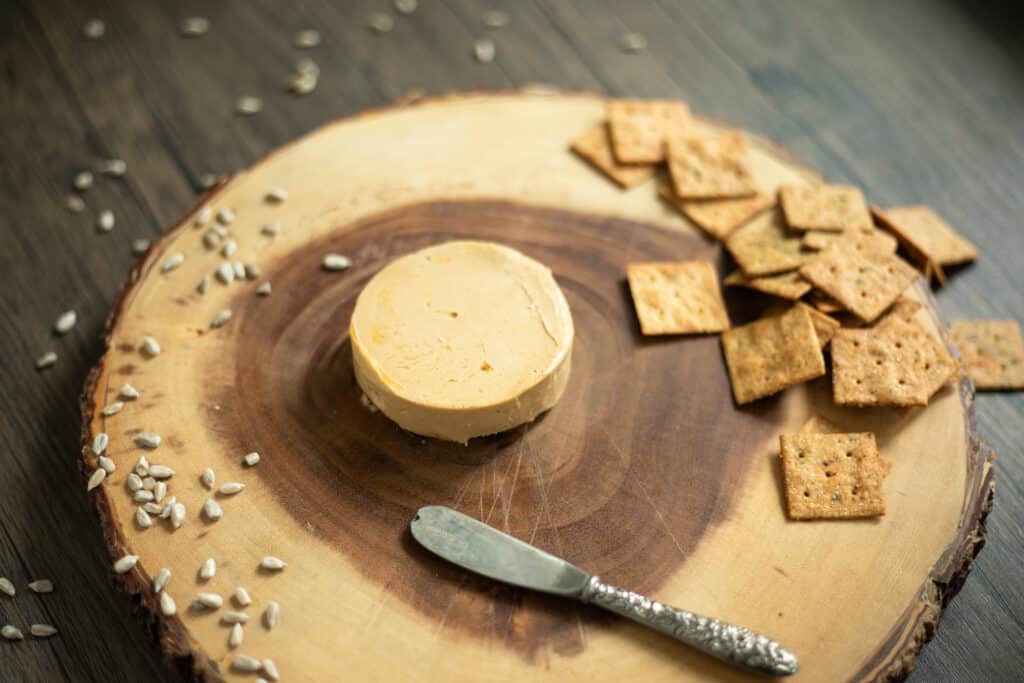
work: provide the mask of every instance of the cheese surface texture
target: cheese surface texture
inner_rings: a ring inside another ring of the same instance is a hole
[[[568,384],[574,328],[568,304],[549,268],[513,249],[491,242],[457,241],[436,245],[394,260],[374,276],[359,295],[349,326],[356,380],[364,392],[382,412],[405,429],[425,436],[465,443],[473,437],[497,433],[530,421],[555,405]]]

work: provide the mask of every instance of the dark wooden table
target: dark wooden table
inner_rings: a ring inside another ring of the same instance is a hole
[[[0,387],[0,574],[12,578],[21,590],[16,601],[0,595],[0,623],[55,623],[59,637],[0,644],[0,681],[178,680],[164,669],[155,642],[110,583],[108,557],[76,467],[79,438],[78,396],[87,372],[100,356],[103,319],[132,262],[131,241],[156,235],[191,205],[204,175],[246,167],[272,149],[332,119],[391,101],[415,88],[431,93],[474,87],[504,88],[533,83],[598,90],[614,95],[682,97],[697,111],[769,135],[833,179],[861,185],[874,203],[929,203],[981,247],[980,263],[956,275],[937,297],[945,317],[1024,318],[1024,23],[1019,8],[958,0],[634,2],[422,0],[415,15],[396,17],[394,31],[378,36],[365,28],[370,12],[393,10],[386,0],[177,2],[12,0],[0,4],[0,200]],[[933,644],[925,648],[913,680],[1010,680],[1024,671],[1024,448],[1024,394],[988,394],[977,398],[978,427],[999,452],[996,505],[989,519],[989,541],[961,593],[947,609]],[[63,207],[74,173],[113,155],[127,160],[128,175],[118,180],[101,177],[85,195],[88,211],[73,215]],[[509,12],[511,23],[493,34],[499,52],[494,64],[479,64],[472,57],[472,42],[485,34],[480,15],[495,7]],[[318,90],[303,99],[287,95],[282,86],[298,57],[313,57],[322,69]],[[197,13],[213,22],[208,36],[189,40],[178,35],[179,20]],[[627,29],[647,35],[648,52],[627,56],[617,45]],[[250,118],[234,114],[234,102],[243,93],[263,97],[265,110]],[[76,308],[80,323],[70,335],[56,339],[51,330],[58,313]],[[301,28],[318,28],[324,41],[311,51],[293,48],[292,35]],[[52,578],[58,589],[48,597],[28,594],[23,585],[37,577]],[[117,227],[105,236],[94,230],[95,211],[114,209]],[[106,34],[98,41],[84,39],[81,28],[91,16],[106,20]],[[50,348],[61,356],[55,368],[38,373],[33,360]]]

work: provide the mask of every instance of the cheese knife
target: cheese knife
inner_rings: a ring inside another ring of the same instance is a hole
[[[791,675],[799,669],[796,657],[777,642],[748,629],[667,605],[638,594],[613,586],[565,561],[475,519],[444,506],[425,506],[417,512],[410,525],[412,535],[423,547],[445,559],[468,570],[512,585],[571,598],[602,607],[674,638],[720,660],[747,670],[775,676]]]

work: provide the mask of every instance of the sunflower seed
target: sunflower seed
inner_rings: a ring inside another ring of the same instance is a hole
[[[57,362],[57,353],[50,351],[45,353],[36,360],[35,365],[39,370],[51,367]]]
[[[202,279],[197,286],[196,290],[200,295],[205,294],[209,287],[209,275],[205,275]]]
[[[109,474],[113,473],[116,469],[116,466],[113,460],[108,457],[104,456],[99,456],[98,461],[101,468]]]
[[[151,336],[145,336],[143,340],[141,348],[143,354],[151,358],[160,354],[161,348],[156,339]]]
[[[244,637],[243,628],[241,623],[235,623],[232,627],[230,633],[228,643],[230,649],[234,649],[241,645]]]
[[[206,468],[201,472],[200,480],[203,486],[209,490],[212,490],[215,484],[215,472],[210,468]]]
[[[75,190],[84,191],[90,189],[94,183],[94,176],[92,172],[88,171],[80,171],[73,177],[73,186]]]
[[[203,515],[207,520],[212,522],[217,521],[222,518],[223,512],[221,507],[217,501],[211,498],[205,501],[201,510]]]
[[[220,608],[223,604],[223,599],[219,594],[206,592],[199,592],[196,597],[194,603],[197,607],[215,609]]]
[[[234,240],[228,240],[224,245],[222,249],[222,255],[226,258],[230,258],[237,250],[237,242]]]
[[[260,670],[262,666],[261,662],[257,659],[249,656],[240,654],[235,656],[232,662],[232,668],[242,672],[256,672]]]
[[[155,488],[156,483],[156,479],[151,476],[145,476],[142,480],[144,490],[152,492]],[[154,500],[155,498],[155,492],[154,494]]]
[[[142,506],[136,509],[135,520],[137,525],[142,528],[150,528],[152,525],[152,519],[149,513]]]
[[[293,40],[295,46],[299,48],[309,48],[314,47],[320,44],[321,38],[320,33],[313,29],[306,29],[296,33]]]
[[[475,59],[481,63],[488,63],[493,62],[496,54],[496,46],[493,40],[488,38],[484,38],[474,42],[473,52]]]
[[[229,482],[221,485],[218,490],[221,495],[231,495],[239,493],[245,488],[245,484],[238,482]]]
[[[170,594],[164,591],[160,593],[160,608],[163,615],[168,617],[176,614],[176,604]]]
[[[211,228],[204,233],[202,240],[205,247],[209,250],[215,249],[220,245],[222,238],[218,230]]]
[[[334,253],[330,253],[324,256],[322,264],[323,268],[328,271],[341,271],[351,267],[351,262],[349,258],[343,255]]]
[[[163,509],[163,505],[159,504],[154,498],[154,501],[148,502],[142,505],[142,509],[152,516],[153,515],[159,516]]]
[[[237,586],[234,595],[234,599],[237,604],[242,607],[246,607],[252,603],[252,599],[247,590],[242,586]]]
[[[238,98],[236,102],[236,112],[241,115],[248,116],[261,112],[263,106],[262,101],[258,98],[250,95],[246,95]]]
[[[282,187],[272,187],[267,192],[265,196],[265,201],[274,204],[279,204],[284,202],[288,197],[288,190]]]
[[[204,17],[198,16],[184,18],[179,27],[180,32],[184,37],[191,38],[199,37],[204,35],[209,31],[210,25],[209,20]]]
[[[394,7],[397,12],[404,15],[409,15],[415,12],[418,7],[418,0],[394,0]]]
[[[94,438],[91,447],[94,454],[99,455],[105,452],[109,443],[109,438],[107,434],[103,432],[99,432]]]
[[[167,491],[167,484],[163,481],[157,481],[155,485],[153,490],[154,496],[154,503],[160,503],[166,495]]]
[[[114,401],[103,408],[101,412],[105,416],[111,416],[115,415],[121,411],[124,407],[124,402],[120,401]]]
[[[634,32],[628,32],[621,37],[620,44],[620,49],[624,52],[631,54],[635,54],[644,51],[647,47],[647,38],[642,34]]]
[[[53,583],[50,580],[44,579],[32,581],[28,585],[29,589],[38,594],[43,594],[52,593],[54,589]]]
[[[368,18],[368,27],[373,31],[381,34],[390,32],[394,26],[394,21],[389,15],[382,13],[373,13]]]
[[[486,11],[482,16],[482,22],[485,27],[492,30],[496,30],[505,27],[509,22],[509,17],[507,13],[496,10]]]
[[[285,86],[287,91],[300,96],[309,94],[315,90],[318,83],[318,72],[297,70],[294,74],[290,75]]]
[[[257,286],[256,293],[261,296],[267,296],[271,293],[272,289],[271,283],[270,281],[266,281]]]
[[[86,203],[79,195],[71,194],[66,197],[65,202],[65,208],[72,213],[80,213],[84,211],[86,207]]]
[[[158,447],[161,443],[161,437],[155,433],[145,432],[141,432],[135,436],[134,440],[137,445],[145,448],[154,449]]]
[[[161,273],[167,273],[179,267],[185,261],[185,254],[181,252],[176,252],[168,257],[161,266]]]
[[[100,212],[97,217],[97,228],[104,233],[110,232],[115,226],[115,218],[114,214],[111,210],[105,209]]]
[[[150,240],[141,238],[133,240],[131,247],[132,253],[138,256],[143,254],[150,248]]]
[[[268,630],[273,629],[278,624],[280,616],[280,605],[275,601],[271,601],[268,605],[264,613],[264,621],[265,625]]]
[[[244,463],[248,466],[255,466],[260,460],[260,456],[258,452],[252,452],[244,455]]]
[[[234,271],[234,275],[235,279],[240,280],[244,280],[246,277],[245,267],[243,263],[239,261],[235,261],[232,265]]]
[[[228,226],[235,220],[235,213],[230,208],[222,207],[216,212],[216,220],[223,226]]]
[[[113,566],[114,572],[118,574],[125,574],[136,566],[139,558],[137,555],[125,555],[114,562]]]
[[[262,671],[273,681],[278,681],[280,677],[275,664],[271,659],[264,659],[262,662]]]
[[[49,637],[57,634],[57,629],[48,624],[34,624],[30,626],[30,633],[36,637]]]
[[[56,321],[54,327],[56,333],[61,335],[65,334],[75,327],[77,320],[77,313],[73,310],[68,310],[60,315]]]
[[[260,567],[266,570],[275,571],[281,570],[287,566],[287,564],[279,558],[274,556],[266,556],[261,560]]]
[[[264,235],[269,236],[275,236],[280,233],[281,227],[279,223],[269,223],[261,226],[261,231]]]
[[[234,280],[235,276],[234,268],[230,263],[225,261],[218,268],[216,272],[216,276],[221,283],[225,285],[229,284]]]
[[[176,502],[171,509],[170,520],[173,528],[176,529],[180,528],[184,524],[186,517],[186,508],[184,504]]]
[[[117,158],[111,158],[101,162],[99,168],[101,173],[109,177],[113,177],[117,178],[122,177],[126,174],[127,168],[127,164],[123,159]]]
[[[363,406],[367,408],[371,413],[375,413],[379,410],[373,403],[369,397],[364,393],[360,395],[360,400]]]
[[[136,474],[140,477],[145,477],[149,475],[149,471],[150,463],[144,454],[139,457],[133,469]]]
[[[165,504],[161,510],[160,515],[160,519],[170,519],[173,509],[176,503],[176,496],[170,496]]]
[[[94,18],[87,21],[84,25],[82,30],[85,37],[91,40],[98,40],[105,34],[106,28],[105,23],[99,19]]]
[[[153,588],[154,592],[159,593],[162,591],[169,581],[172,575],[170,570],[166,568],[161,568],[153,580]]]
[[[223,309],[217,314],[211,322],[210,326],[213,330],[224,326],[232,317],[232,311],[229,309]]]
[[[22,632],[14,626],[8,624],[0,628],[0,636],[8,640],[14,641],[17,640],[23,640],[24,637]]]
[[[205,205],[196,214],[193,220],[193,226],[197,228],[201,227],[209,222],[213,216],[213,212],[211,206]]]
[[[4,593],[10,597],[14,597],[16,594],[16,590],[13,584],[10,580],[5,577],[0,577],[0,592]],[[238,594],[236,590],[236,597]],[[245,590],[240,588],[239,590]]]
[[[200,580],[208,580],[214,577],[216,573],[216,563],[213,558],[209,558],[204,561],[200,568],[198,575]]]
[[[248,622],[248,616],[245,612],[229,611],[223,614],[221,618],[222,622],[226,624],[243,624]]]
[[[219,181],[221,177],[217,174],[211,173],[203,173],[199,179],[199,184],[202,189],[209,189],[216,185]]]
[[[129,490],[133,492],[133,493],[137,491],[142,490],[142,480],[140,476],[134,472],[132,472],[127,476],[126,480],[126,484]]]
[[[154,499],[154,495],[152,491],[143,489],[139,489],[134,492],[133,497],[133,501],[137,503],[141,503],[152,502]]]
[[[245,276],[247,280],[254,280],[258,278],[261,274],[261,269],[256,264],[250,263],[245,263],[244,266]]]
[[[175,472],[172,468],[162,465],[155,464],[151,466],[149,472],[151,477],[155,479],[167,479],[173,476]]]
[[[105,469],[99,468],[93,472],[88,481],[87,486],[87,491],[91,491],[100,485],[105,480],[107,473]]]
[[[118,396],[124,400],[136,400],[139,396],[139,392],[130,383],[126,383],[119,389]]]

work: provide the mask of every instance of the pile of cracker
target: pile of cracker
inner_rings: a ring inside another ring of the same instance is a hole
[[[716,270],[710,261],[630,263],[626,273],[643,335],[719,333],[735,400],[740,406],[775,394],[791,386],[825,376],[829,365],[834,404],[847,407],[925,408],[933,395],[960,374],[961,365],[979,388],[1024,389],[1024,345],[1015,321],[954,321],[950,338],[960,349],[961,363],[916,315],[922,305],[904,293],[923,275],[944,283],[944,268],[974,262],[978,250],[926,206],[870,208],[859,188],[799,176],[783,183],[766,181],[752,164],[750,144],[744,135],[697,121],[683,102],[656,100],[608,100],[605,120],[570,143],[573,151],[625,190],[659,176],[658,193],[712,238],[722,242],[738,267],[724,278],[724,285],[757,290],[778,299],[758,320],[733,329],[724,303]],[[881,483],[890,467],[879,455],[873,434],[848,434],[816,417],[798,435],[782,435],[780,441],[789,516],[794,519],[865,517],[885,514]],[[917,268],[898,254],[900,249]]]

